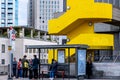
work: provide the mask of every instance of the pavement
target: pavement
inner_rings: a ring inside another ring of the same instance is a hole
[[[34,79],[22,78],[15,79],[17,78],[15,78],[11,79],[13,80],[49,80],[49,78],[39,79]],[[0,80],[8,80],[12,80],[10,79],[8,79],[8,76],[6,75],[0,75]],[[81,80],[120,80],[120,78],[118,79],[78,79]],[[56,80],[64,80],[61,78],[55,78],[57,79],[53,79]],[[63,79],[66,80],[70,80],[67,78]],[[72,80],[78,80],[76,79],[69,79]]]

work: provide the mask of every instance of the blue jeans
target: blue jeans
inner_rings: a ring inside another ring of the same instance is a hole
[[[50,71],[50,78],[54,78],[54,74],[55,76],[54,72],[55,71]]]
[[[18,69],[18,77],[22,77],[22,69]]]

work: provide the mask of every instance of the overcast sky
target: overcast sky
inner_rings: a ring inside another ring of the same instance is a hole
[[[18,25],[27,25],[27,4],[28,0],[18,0],[19,2],[19,6],[18,19]]]

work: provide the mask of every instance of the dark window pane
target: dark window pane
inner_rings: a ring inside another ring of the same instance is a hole
[[[109,0],[109,3],[113,4],[113,0]]]
[[[1,64],[5,64],[5,59],[2,59],[1,62]]]
[[[6,45],[2,44],[2,53],[5,53],[5,46]]]

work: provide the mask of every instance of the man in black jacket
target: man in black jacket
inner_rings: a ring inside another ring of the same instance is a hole
[[[38,67],[40,62],[39,61],[39,60],[36,55],[34,55],[33,64],[32,63],[34,77],[36,80],[38,77]]]

